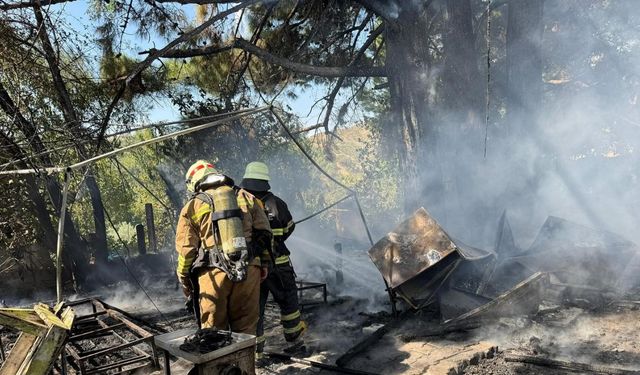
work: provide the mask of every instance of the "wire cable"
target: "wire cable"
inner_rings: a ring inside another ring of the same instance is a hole
[[[294,222],[296,225],[306,221],[336,206],[351,197],[353,197],[353,194],[350,194],[346,196],[326,207],[304,218]]]
[[[114,248],[118,256],[125,268],[128,272],[139,288],[145,295],[159,314],[166,324],[168,320],[142,285],[141,283],[131,270],[124,259],[124,258],[117,249]],[[119,240],[129,253],[131,252],[128,246],[121,237],[114,224],[107,210],[103,206],[103,210],[108,220],[110,225],[114,231]]]

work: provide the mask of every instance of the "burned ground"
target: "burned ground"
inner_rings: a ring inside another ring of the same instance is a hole
[[[403,316],[402,322],[348,362],[348,368],[379,374],[445,374],[454,373],[477,374],[566,374],[586,371],[549,368],[531,364],[507,361],[510,356],[523,355],[622,370],[640,370],[640,345],[637,340],[640,335],[640,304],[632,294],[590,308],[578,307],[574,304],[552,305],[546,302],[537,314],[530,316],[518,316],[473,322],[443,334],[439,330],[442,326],[438,310],[431,307]],[[375,313],[363,312],[369,300],[350,297],[338,297],[329,295],[329,303],[306,309],[302,314],[311,327],[305,338],[306,350],[295,352],[293,356],[331,365],[351,347],[378,328],[392,321],[390,314],[385,311]],[[163,312],[163,318],[159,317],[154,308],[132,292],[130,303],[118,292],[105,300],[118,302],[135,317],[148,324],[146,328],[152,332],[160,330],[172,331],[187,327],[196,327],[193,318],[182,309],[182,299],[178,290],[157,288],[149,290],[151,295]],[[279,323],[279,312],[276,306],[270,303],[267,312],[268,352],[283,352],[286,347]],[[264,367],[257,369],[257,374],[329,374],[334,372],[273,360]],[[18,334],[3,329],[2,334],[5,350],[9,351]],[[172,364],[176,375],[189,368],[184,362],[177,361]],[[154,373],[149,369],[143,373]]]

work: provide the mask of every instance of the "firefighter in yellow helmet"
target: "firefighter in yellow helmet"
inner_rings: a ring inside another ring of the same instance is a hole
[[[176,233],[176,249],[178,253],[177,275],[186,296],[192,299],[201,328],[229,329],[235,332],[255,334],[259,315],[259,304],[260,282],[268,276],[272,236],[268,220],[261,202],[245,190],[235,187],[232,179],[222,174],[210,163],[200,159],[188,169],[186,176],[187,190],[193,194],[180,213]]]
[[[273,253],[275,264],[273,269],[261,285],[260,298],[260,320],[258,324],[257,339],[257,355],[260,356],[263,350],[265,341],[264,330],[264,314],[268,296],[270,292],[280,308],[281,318],[285,340],[289,342],[295,342],[295,346],[302,345],[300,338],[307,328],[306,323],[301,319],[294,268],[289,258],[290,252],[284,241],[292,234],[295,227],[291,214],[286,203],[270,191],[269,178],[269,171],[267,165],[261,162],[252,162],[247,165],[241,186],[264,202],[274,239]]]

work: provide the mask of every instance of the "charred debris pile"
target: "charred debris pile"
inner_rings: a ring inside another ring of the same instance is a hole
[[[383,276],[394,300],[400,299],[415,310],[434,304],[438,306],[443,324],[451,324],[464,321],[536,313],[544,301],[560,305],[577,305],[591,309],[603,306],[614,300],[623,300],[638,287],[640,266],[638,262],[639,249],[636,244],[612,233],[588,228],[551,215],[540,229],[532,245],[527,249],[521,249],[516,246],[506,212],[501,217],[494,251],[471,247],[448,235],[425,209],[421,208],[376,244],[369,252],[370,257]]]
[[[420,342],[450,342],[451,335],[460,334],[471,343],[480,340],[506,349],[489,351],[491,359],[470,358],[448,373],[520,374],[585,372],[592,373],[639,373],[640,353],[634,339],[628,339],[638,333],[640,270],[640,250],[636,244],[610,232],[593,229],[553,216],[548,217],[529,248],[523,249],[517,246],[505,212],[500,219],[494,250],[490,251],[469,246],[450,236],[425,209],[421,208],[371,248],[369,256],[384,278],[393,304],[400,304],[407,307],[387,324],[362,340],[336,361],[342,365],[353,364],[383,337],[395,337],[395,345],[409,351],[410,346],[401,343]]]
[[[369,256],[384,278],[393,304],[404,310],[391,317],[384,313],[365,319],[336,301],[320,303],[321,307],[304,312],[312,327],[322,327],[315,333],[310,330],[307,351],[283,359],[273,352],[275,362],[266,373],[292,373],[285,363],[298,363],[297,373],[312,373],[301,368],[318,367],[330,373],[442,373],[502,374],[565,373],[556,371],[599,373],[639,373],[634,370],[640,357],[640,350],[630,338],[638,333],[640,268],[637,245],[615,234],[582,226],[557,217],[548,217],[529,249],[518,248],[505,213],[500,219],[494,250],[490,251],[471,247],[451,237],[423,207],[369,249]],[[152,339],[158,334],[193,327],[192,317],[177,312],[161,325],[157,317],[137,317],[95,298],[68,303],[79,312],[66,345],[53,365],[55,373],[110,373],[114,371],[156,373],[161,357]],[[337,347],[324,343],[321,332],[346,336]],[[15,346],[17,337],[4,335],[4,346],[0,340],[0,356]],[[601,312],[629,303],[636,311],[605,315]],[[430,343],[437,358],[412,351],[412,344],[424,352],[423,343]],[[610,337],[591,339],[595,333],[611,331]],[[391,356],[388,361],[378,358],[376,352]],[[463,339],[451,341],[451,335],[463,335]],[[588,325],[591,332],[581,332],[582,325]],[[164,366],[177,367],[178,362],[170,364],[167,360]],[[508,371],[515,363],[519,366],[517,371]],[[304,291],[310,286],[302,283],[299,288]],[[542,366],[554,369],[549,372],[541,371]],[[354,320],[348,327],[341,320]],[[575,346],[583,333],[588,336]],[[374,322],[367,330],[365,320]],[[564,339],[548,338],[564,334]],[[413,367],[426,368],[431,370],[424,372]],[[277,327],[277,316],[271,323]],[[630,321],[617,324],[617,319]]]

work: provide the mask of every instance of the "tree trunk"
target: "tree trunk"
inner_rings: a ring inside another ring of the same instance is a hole
[[[482,121],[483,106],[485,95],[483,91],[484,81],[478,68],[478,55],[475,46],[475,35],[473,31],[473,16],[471,8],[471,0],[447,0],[447,29],[443,36],[444,62],[443,86],[445,107],[447,113],[451,115],[447,120],[452,121],[451,125],[462,130],[470,129],[475,130],[479,128]]]
[[[30,144],[33,149],[33,151],[41,155],[39,158],[43,165],[52,165],[51,160],[46,153],[47,150],[38,134],[34,125],[24,117],[16,106],[0,81],[0,107],[9,117],[14,119],[15,123],[26,138],[30,140]],[[65,223],[65,236],[68,242],[66,245],[68,250],[64,252],[63,263],[67,270],[76,276],[76,281],[81,282],[85,280],[87,259],[83,249],[84,247],[69,213],[67,211]],[[62,192],[58,181],[53,177],[49,175],[45,175],[45,186],[58,217],[60,212]]]
[[[542,20],[544,0],[511,0],[508,4],[507,51],[508,101],[507,106],[509,126],[512,138],[529,137],[536,129],[538,119],[537,115],[542,103],[542,74],[543,70],[542,57],[542,46],[543,24]]]
[[[54,252],[56,241],[56,233],[50,218],[46,203],[43,198],[38,189],[38,183],[35,177],[27,174],[24,178],[27,192],[33,211],[38,222],[41,235],[44,246],[37,246],[38,252],[36,256],[40,264],[47,268],[52,269],[52,264],[49,251]],[[0,145],[14,160],[24,158],[25,156],[21,149],[2,132],[0,132]],[[17,168],[25,168],[28,166],[24,163],[18,163]]]
[[[41,42],[46,60],[50,70],[64,118],[75,137],[81,138],[84,132],[82,128],[59,67],[59,57],[54,50],[48,35],[47,28],[41,11],[40,6],[34,6],[34,12],[38,25],[38,35]],[[93,246],[96,252],[95,257],[97,264],[105,264],[108,258],[108,250],[104,207],[99,187],[90,169],[87,174],[85,182],[91,198],[91,203],[93,211],[95,234],[95,240]],[[87,155],[85,147],[78,144],[77,149],[82,158]]]
[[[405,200],[404,205],[406,214],[412,212],[422,204],[422,192],[418,167],[425,171],[435,171],[434,165],[425,165],[419,151],[423,137],[427,140],[426,146],[428,155],[435,156],[435,139],[429,126],[430,114],[429,109],[429,88],[433,85],[428,44],[428,23],[423,4],[408,2],[401,8],[397,19],[389,22],[385,30],[387,47],[385,64],[389,70],[390,114],[382,133],[391,147],[388,151],[391,155],[398,157],[403,177]]]
[[[96,265],[105,264],[108,260],[108,250],[106,230],[106,226],[103,202],[101,196],[100,190],[94,175],[92,174],[93,170],[89,170],[85,179],[85,183],[89,192],[92,207],[95,231],[95,236],[94,241],[92,244],[95,251],[95,255]]]
[[[184,203],[180,193],[176,189],[172,183],[170,178],[164,170],[157,168],[158,175],[159,175],[165,185],[165,190],[166,194],[170,201],[174,213],[180,212],[181,209]]]
[[[479,64],[486,52],[485,48],[477,48],[473,25],[473,17],[471,0],[446,0],[447,15],[443,35],[443,54],[442,94],[438,109],[438,120],[440,131],[438,135],[438,152],[441,162],[443,186],[441,195],[434,197],[432,211],[441,223],[454,232],[464,230],[472,236],[468,229],[459,229],[460,223],[468,221],[460,220],[459,213],[464,212],[469,214],[472,209],[477,210],[473,217],[479,217],[479,213],[486,212],[485,202],[478,201],[477,182],[473,180],[483,163],[484,146],[486,88],[486,75],[480,72]]]

